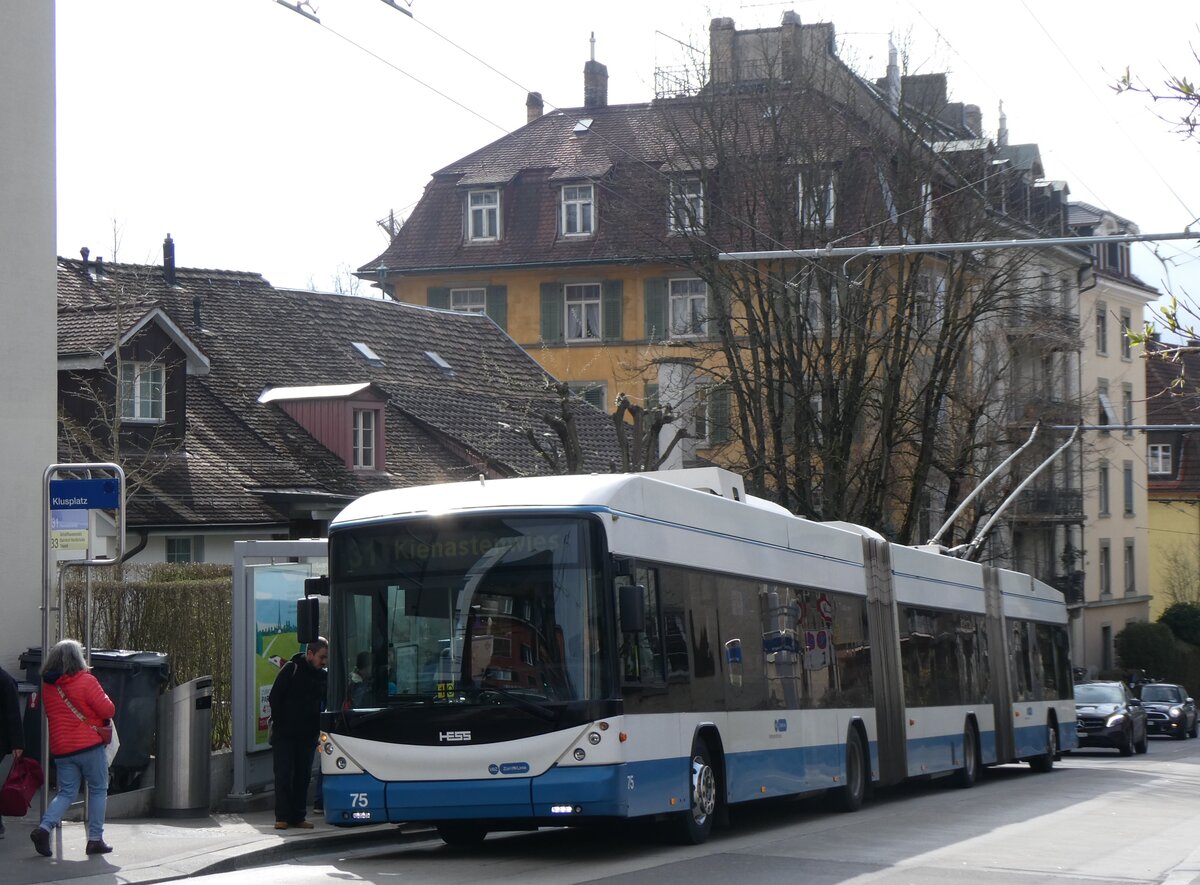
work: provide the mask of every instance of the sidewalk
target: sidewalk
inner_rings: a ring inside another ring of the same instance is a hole
[[[7,885],[26,885],[69,881],[74,885],[115,885],[119,883],[154,883],[278,862],[301,854],[436,838],[429,828],[388,824],[349,828],[335,828],[316,816],[314,830],[275,831],[272,811],[253,811],[242,814],[214,814],[206,818],[186,819],[147,818],[106,821],[105,840],[115,849],[109,855],[85,856],[86,824],[66,821],[50,840],[56,854],[48,858],[37,855],[28,835],[38,822],[36,807],[23,819],[5,817],[6,837],[0,840],[0,880]]]

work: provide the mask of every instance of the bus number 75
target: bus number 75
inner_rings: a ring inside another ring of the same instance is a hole
[[[368,807],[368,793],[350,793],[351,807],[357,807],[364,808]]]

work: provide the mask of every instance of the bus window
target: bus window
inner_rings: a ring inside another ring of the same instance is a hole
[[[637,568],[628,580],[629,584],[642,587],[645,615],[643,632],[623,634],[621,640],[622,679],[625,683],[636,685],[661,685],[665,682],[664,671],[664,658],[661,626],[662,620],[659,602],[657,572],[651,569]],[[619,586],[626,584],[623,579]]]

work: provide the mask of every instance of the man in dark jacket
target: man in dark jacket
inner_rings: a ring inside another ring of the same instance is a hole
[[[11,752],[15,761],[23,755],[24,745],[23,730],[19,702],[17,682],[0,666],[0,761]],[[0,839],[4,836],[5,830],[2,819],[0,819]]]
[[[326,694],[327,678],[324,670],[328,660],[328,641],[322,637],[307,644],[305,653],[298,653],[282,667],[275,680],[269,695],[271,714],[271,744],[273,748],[276,816],[275,828],[281,830],[291,827],[311,829],[314,825],[306,819],[308,791],[319,730],[320,711]]]

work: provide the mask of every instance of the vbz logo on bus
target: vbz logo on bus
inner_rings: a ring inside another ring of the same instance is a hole
[[[439,740],[442,742],[469,742],[471,739],[471,731],[447,731],[445,732],[439,732]]]

